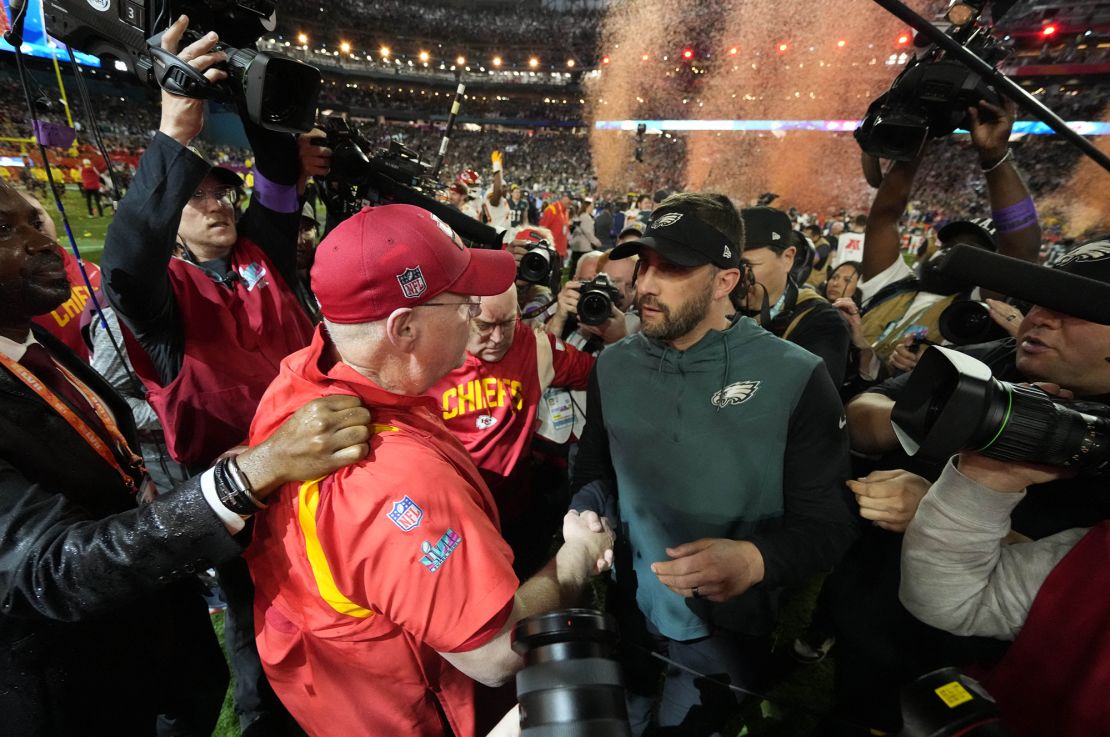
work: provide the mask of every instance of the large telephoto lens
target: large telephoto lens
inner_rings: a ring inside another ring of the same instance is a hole
[[[608,615],[590,609],[570,609],[527,618],[517,623],[513,630],[513,649],[524,657],[525,666],[516,679],[523,737],[630,737],[622,678],[614,652],[617,635],[615,621]]]
[[[892,411],[892,423],[903,449],[909,454],[940,461],[961,450],[969,450],[1002,460],[1069,467],[1088,474],[1105,473],[1110,467],[1110,408],[1102,404],[1055,399],[1038,388],[997,381],[984,363],[964,354],[934,345],[924,353]]]

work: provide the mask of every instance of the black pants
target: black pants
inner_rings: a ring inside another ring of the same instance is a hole
[[[744,695],[728,688],[726,684],[751,689],[759,688],[762,675],[766,673],[770,660],[770,637],[752,637],[722,630],[713,631],[708,637],[690,641],[678,641],[663,637],[651,622],[646,621],[627,593],[621,594],[615,585],[609,589],[610,609],[618,619],[621,636],[621,661],[626,690],[629,719],[633,735],[672,735],[676,737],[706,737],[719,735],[728,722],[735,717]],[[651,714],[657,703],[659,708],[655,729],[650,728]],[[657,653],[676,664],[664,663],[651,654]],[[695,671],[703,676],[696,676],[679,666]]]
[[[94,200],[98,216],[103,216],[103,207],[101,201],[100,189],[82,189],[84,195],[89,215],[94,216],[93,208]]]

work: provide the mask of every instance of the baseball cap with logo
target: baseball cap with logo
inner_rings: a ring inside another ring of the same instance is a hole
[[[949,222],[937,231],[937,239],[946,247],[959,243],[985,248],[993,252],[998,250],[995,241],[996,229],[991,218],[980,218],[971,220],[960,220]]]
[[[649,224],[640,238],[619,245],[610,251],[610,259],[623,259],[639,253],[642,247],[651,248],[668,261],[679,266],[693,267],[711,263],[721,268],[739,268],[741,254],[741,248],[713,226],[688,213],[672,207],[654,209]]]
[[[490,296],[505,292],[513,283],[516,271],[515,259],[509,252],[467,248],[449,226],[433,214],[416,206],[397,204],[364,209],[337,226],[319,245],[311,273],[311,284],[325,318],[332,322],[345,324],[371,322],[385,318],[396,309],[420,305],[447,291],[463,295]]]
[[[1104,283],[1110,284],[1110,233],[1077,246],[1055,260],[1051,265],[1054,269]]]
[[[792,235],[793,228],[789,216],[781,210],[766,205],[741,209],[741,216],[744,222],[746,245],[747,249],[770,248],[780,253],[792,245],[798,246]]]
[[[209,170],[208,175],[221,184],[234,187],[243,187],[245,183],[241,176],[231,169],[223,166],[218,165],[213,167]]]

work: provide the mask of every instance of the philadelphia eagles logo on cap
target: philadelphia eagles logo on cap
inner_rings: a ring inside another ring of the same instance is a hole
[[[729,385],[714,394],[711,399],[711,403],[718,408],[723,408],[729,405],[736,405],[745,402],[753,396],[756,392],[760,383],[759,381],[741,381]]]
[[[1075,262],[1081,262],[1100,261],[1110,257],[1110,241],[1098,241],[1079,246],[1058,259],[1055,265],[1060,266]]]
[[[668,213],[651,222],[651,226],[653,229],[666,227],[675,224],[683,217],[683,213]]]
[[[722,258],[729,259],[732,257],[732,253],[729,247],[725,244],[723,251]]]

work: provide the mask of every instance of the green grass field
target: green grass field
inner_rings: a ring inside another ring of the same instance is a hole
[[[803,666],[793,663],[787,656],[794,638],[803,631],[809,619],[819,582],[815,580],[798,592],[785,609],[776,636],[777,663],[780,667],[770,693],[771,703],[750,699],[737,715],[735,730],[738,736],[757,737],[797,737],[808,734],[816,725],[818,718],[806,710],[824,711],[829,707],[832,682],[832,657],[816,665]],[[105,217],[89,217],[83,197],[77,189],[69,188],[62,201],[82,258],[98,264],[102,253],[104,238],[113,213],[110,207],[105,207]],[[214,737],[237,737],[239,733],[238,722],[232,707],[232,688],[229,687]],[[45,205],[57,224],[60,244],[68,250],[70,245],[60,218],[52,201],[45,201]],[[212,619],[219,641],[223,647],[223,614],[215,614]]]

